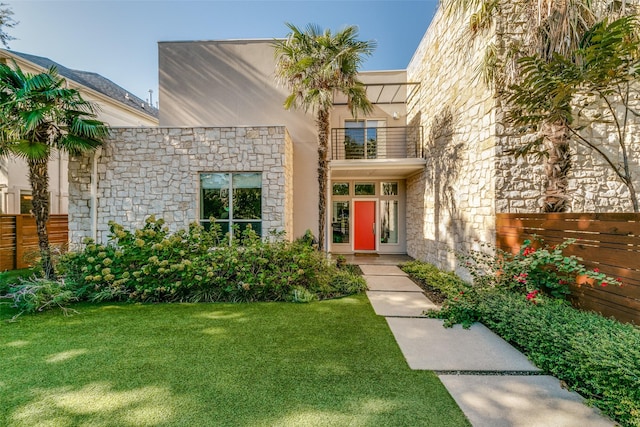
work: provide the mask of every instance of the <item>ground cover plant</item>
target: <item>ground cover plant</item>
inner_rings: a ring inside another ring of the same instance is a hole
[[[26,268],[28,269],[10,270],[0,273],[0,295],[7,293],[11,287],[20,283],[20,278],[28,278],[35,275],[40,277],[41,272],[36,269]]]
[[[540,368],[564,382],[569,388],[578,392],[607,415],[624,426],[640,426],[640,328],[605,318],[596,313],[584,312],[574,308],[564,299],[566,282],[578,275],[589,276],[596,286],[619,283],[614,279],[603,275],[597,271],[585,271],[578,259],[561,256],[561,247],[533,247],[529,241],[519,253],[509,258],[497,258],[493,255],[484,253],[467,254],[462,257],[475,280],[474,285],[466,283],[452,273],[439,271],[434,265],[417,261],[403,265],[403,269],[417,281],[427,283],[429,287],[438,290],[444,297],[442,310],[429,312],[429,316],[443,318],[447,327],[459,323],[467,327],[476,320],[483,323],[522,351]]]
[[[79,313],[68,318],[52,310],[36,316],[23,316],[14,322],[6,322],[15,312],[7,306],[0,306],[0,424],[9,427],[42,425],[175,426],[215,425],[220,426],[419,426],[465,426],[469,424],[453,400],[433,373],[409,369],[383,318],[375,315],[365,296],[360,295],[305,304],[267,303],[186,303],[168,304],[82,303],[75,306]]]
[[[345,296],[361,292],[366,286],[363,278],[348,268],[339,268],[313,246],[311,238],[288,243],[277,233],[264,240],[249,227],[242,232],[237,231],[232,242],[215,227],[208,230],[194,223],[188,229],[170,233],[163,220],[151,216],[141,229],[130,231],[115,223],[110,223],[111,231],[109,243],[104,245],[86,239],[83,250],[62,255],[57,264],[60,281],[54,282],[37,279],[23,281],[20,285],[11,288],[4,297],[23,312],[34,312],[57,306],[64,307],[71,301],[190,302],[207,302],[290,301],[301,302]]]

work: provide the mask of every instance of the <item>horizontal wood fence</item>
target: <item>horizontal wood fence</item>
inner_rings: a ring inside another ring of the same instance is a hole
[[[38,239],[35,218],[27,214],[19,215],[0,215],[0,271],[26,268],[33,264],[39,258]],[[68,242],[68,215],[50,215],[47,227],[50,243],[53,249],[62,250],[66,249]]]
[[[565,250],[565,255],[575,255],[583,258],[586,268],[599,268],[601,272],[623,280],[623,287],[610,285],[606,287],[584,284],[572,287],[572,303],[580,308],[599,312],[606,316],[612,316],[623,322],[632,322],[640,326],[640,214],[628,213],[565,213],[561,214],[496,214],[496,242],[499,249],[516,253],[524,240],[537,236],[550,245],[560,243],[567,239],[576,239],[576,243]]]

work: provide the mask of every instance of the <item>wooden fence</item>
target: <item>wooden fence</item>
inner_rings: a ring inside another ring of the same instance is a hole
[[[606,316],[612,316],[623,322],[632,322],[640,326],[640,214],[628,213],[572,213],[568,214],[496,214],[496,240],[498,248],[516,253],[525,239],[530,239],[535,235],[543,239],[545,243],[556,244],[568,239],[576,239],[576,243],[565,250],[565,255],[575,255],[581,257],[588,268],[599,268],[601,272],[623,280],[623,287],[610,285],[606,287],[584,284],[572,287],[572,302],[578,307],[599,312]]]
[[[38,241],[35,218],[30,215],[19,215],[0,215],[0,271],[19,269],[28,267],[38,259]],[[68,242],[68,215],[51,215],[47,227],[50,243],[54,248],[65,249]]]

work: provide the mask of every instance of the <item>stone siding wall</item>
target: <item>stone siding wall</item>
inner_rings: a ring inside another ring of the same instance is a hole
[[[516,159],[506,151],[520,145],[523,139],[533,138],[533,134],[524,137],[516,136],[513,130],[504,119],[504,111],[497,109],[497,131],[496,198],[496,212],[503,213],[540,212],[542,207],[546,184],[544,164],[535,158]],[[572,169],[569,175],[568,194],[570,212],[628,212],[633,211],[627,188],[620,180],[612,169],[596,151],[572,142]],[[622,154],[618,141],[616,128],[609,116],[608,120],[601,120],[583,131],[582,135],[596,146],[608,153],[615,164],[622,166]],[[515,13],[517,6],[516,2],[504,0],[502,6],[503,17],[496,22],[496,37],[503,52],[508,51],[510,43],[520,43],[522,36],[524,18]],[[640,117],[630,114],[626,138],[630,166],[636,191],[640,185]],[[602,103],[594,108],[582,109],[583,114],[592,118],[606,110],[606,106]],[[632,89],[631,97],[635,111],[640,113],[640,86]],[[578,106],[584,100],[577,100],[573,117],[578,117]],[[584,125],[588,122],[578,120],[577,125]]]
[[[531,158],[517,159],[507,151],[523,141],[506,122],[503,102],[497,90],[488,88],[478,73],[487,46],[492,42],[500,54],[509,51],[510,43],[521,40],[526,16],[517,15],[517,3],[504,0],[501,4],[501,13],[492,29],[470,37],[469,16],[447,15],[439,9],[409,65],[407,72],[408,82],[420,82],[420,92],[408,99],[407,112],[408,124],[422,125],[424,129],[426,169],[407,179],[407,250],[409,255],[464,274],[457,266],[453,252],[473,248],[478,240],[493,243],[495,239],[495,213],[540,212],[545,188],[544,163]],[[594,150],[573,145],[573,167],[569,182],[571,211],[602,212],[631,211],[631,205],[626,188]],[[622,156],[616,141],[616,127],[603,121],[585,131],[585,137],[611,154],[614,162],[621,165]],[[626,140],[636,190],[640,185],[640,117],[632,117],[633,123],[628,127]],[[637,89],[633,95],[636,111],[640,105]]]
[[[262,225],[264,234],[271,230],[283,230],[292,237],[293,161],[291,138],[284,127],[225,127],[203,128],[115,128],[97,160],[97,184],[95,193],[97,197],[96,237],[99,242],[106,242],[108,234],[108,222],[113,220],[129,228],[140,228],[149,215],[164,218],[171,230],[186,228],[188,224],[199,219],[199,174],[210,172],[262,172]],[[69,163],[70,200],[69,213],[70,242],[79,243],[83,237],[91,237],[94,233],[92,210],[92,182],[93,156],[73,157]]]
[[[488,39],[470,40],[468,36],[467,17],[448,17],[439,9],[407,69],[408,81],[421,83],[419,95],[408,99],[408,123],[422,125],[424,129],[426,167],[424,171],[407,179],[407,252],[413,257],[434,263],[442,268],[456,269],[455,255],[451,251],[469,249],[477,241],[493,242],[495,223],[495,177],[494,100],[492,94],[478,76],[475,66],[484,52]]]

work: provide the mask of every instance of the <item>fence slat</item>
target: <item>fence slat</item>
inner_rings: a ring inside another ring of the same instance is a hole
[[[0,216],[0,269],[3,271],[29,267],[38,257],[38,242],[37,231],[35,223],[35,218],[29,215],[10,215],[4,214]],[[65,251],[68,243],[68,215],[55,214],[50,216],[47,226],[51,248],[55,249]]]
[[[543,239],[547,244],[557,244],[569,239],[576,239],[576,243],[565,250],[565,255],[575,255],[583,258],[585,266],[589,268],[597,267],[605,274],[623,279],[625,286],[621,287],[612,286],[593,288],[587,285],[572,289],[572,300],[577,307],[600,312],[606,316],[613,316],[622,321],[640,324],[640,213],[564,213],[558,214],[527,213],[523,214],[496,214],[496,244],[500,249],[514,253],[518,251],[524,240],[530,239],[535,235]]]

